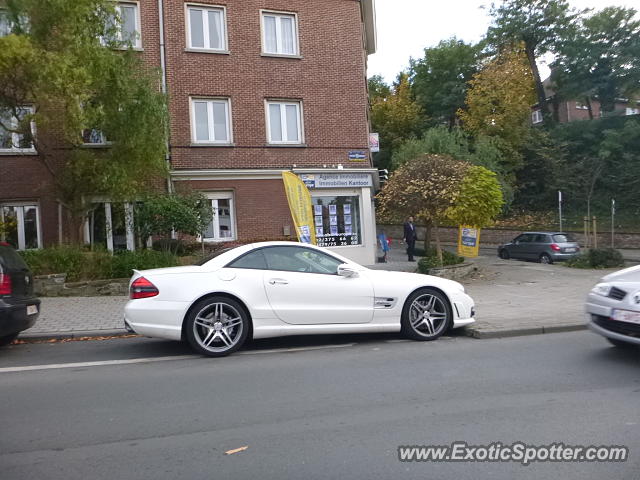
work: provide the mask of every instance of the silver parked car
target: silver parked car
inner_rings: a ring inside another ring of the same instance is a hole
[[[561,232],[528,232],[520,235],[511,242],[498,246],[498,256],[503,259],[508,259],[512,258],[517,259],[537,261],[548,264],[557,261],[567,260],[580,255],[580,249],[579,244],[572,239],[569,234]]]
[[[617,346],[627,346],[631,344],[640,345],[640,265],[618,271],[603,277],[599,283],[594,286],[587,296],[586,309],[589,328],[595,332],[606,337],[611,343]]]

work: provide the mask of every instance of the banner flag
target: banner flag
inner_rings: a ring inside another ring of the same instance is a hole
[[[311,196],[306,185],[294,172],[284,171],[282,175],[287,198],[291,213],[295,226],[298,238],[301,243],[307,243],[316,244],[316,239],[312,203]]]

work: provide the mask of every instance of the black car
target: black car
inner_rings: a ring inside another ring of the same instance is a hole
[[[534,260],[543,263],[552,263],[556,261],[568,260],[580,255],[580,247],[568,234],[561,232],[528,232],[520,235],[511,242],[498,246],[498,256],[503,259],[507,259],[512,258],[526,260]]]
[[[33,326],[38,318],[40,310],[40,300],[34,296],[33,277],[28,267],[18,253],[8,243],[0,242],[0,346],[9,344],[17,337],[20,332]]]

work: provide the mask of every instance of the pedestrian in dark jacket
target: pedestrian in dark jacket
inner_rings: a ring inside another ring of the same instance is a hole
[[[413,222],[413,217],[409,216],[407,220],[404,224],[404,240],[407,245],[407,249],[408,261],[415,261],[414,258],[415,243],[417,238],[416,230],[415,226]]]

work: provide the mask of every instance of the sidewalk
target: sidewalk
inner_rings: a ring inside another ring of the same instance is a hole
[[[478,267],[478,273],[464,283],[467,291],[476,301],[476,323],[466,328],[466,334],[478,338],[500,337],[585,329],[583,310],[586,293],[608,270],[584,270],[567,268],[562,265],[543,265],[535,263],[499,259],[495,254],[495,248],[482,248],[482,255],[473,261]],[[41,316],[35,326],[19,335],[23,339],[76,338],[87,336],[100,336],[123,335],[127,333],[123,326],[123,310],[128,298],[123,296],[108,297],[42,297]],[[374,269],[405,271],[415,271],[418,262],[407,262],[403,245],[393,245],[388,257],[389,262],[368,266]],[[640,262],[640,250],[624,250],[625,258]]]

